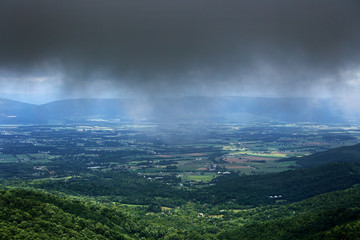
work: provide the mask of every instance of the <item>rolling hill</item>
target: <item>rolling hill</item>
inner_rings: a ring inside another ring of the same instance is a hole
[[[327,151],[316,153],[311,155],[305,156],[298,158],[290,158],[287,160],[296,160],[297,164],[298,164],[302,167],[310,168],[333,162],[360,162],[360,144],[355,145],[351,146],[346,146],[338,148],[331,149]]]

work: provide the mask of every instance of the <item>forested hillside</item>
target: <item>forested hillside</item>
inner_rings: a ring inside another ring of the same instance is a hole
[[[0,219],[1,223],[0,238],[3,239],[130,239],[128,235],[139,236],[133,234],[136,232],[141,232],[141,227],[134,219],[115,208],[111,208],[91,203],[74,200],[64,197],[62,198],[40,192],[24,190],[9,190],[0,192],[0,202],[1,214]]]
[[[308,168],[319,166],[327,163],[336,162],[360,162],[360,144],[355,145],[351,146],[346,146],[338,148],[331,149],[327,151],[316,153],[311,155],[305,156],[298,158],[293,158],[285,159],[282,161],[286,160],[290,160],[289,161],[295,160],[300,166]]]
[[[160,213],[152,212],[141,207],[136,208],[119,206],[111,204],[97,203],[52,195],[38,191],[20,190],[4,190],[0,192],[0,205],[1,211],[0,222],[1,226],[0,239],[205,239],[359,239],[360,209],[360,188],[353,188],[346,190],[327,193],[300,202],[284,205],[273,205],[250,209],[221,211],[215,206],[189,203],[177,209],[164,208]]]
[[[359,229],[360,209],[360,188],[346,190],[328,193],[317,196],[300,202],[269,209],[265,208],[257,209],[245,214],[237,214],[245,219],[247,214],[251,218],[257,215],[257,220],[243,226],[222,232],[219,236],[220,239],[360,239],[360,234],[357,230]],[[343,233],[340,229],[346,230]]]
[[[360,163],[338,162],[340,163],[332,163],[309,169],[297,169],[284,172],[261,175],[245,176],[239,176],[233,175],[216,178],[214,181],[214,185],[200,189],[197,193],[197,198],[201,201],[208,202],[216,204],[230,202],[234,202],[243,205],[257,206],[267,204],[273,204],[280,201],[295,202],[324,193],[332,191],[341,190],[351,187],[355,184],[360,183]]]
[[[190,192],[180,189],[174,188],[168,185],[158,182],[150,181],[145,178],[131,173],[123,172],[107,172],[103,173],[99,172],[91,176],[77,177],[63,180],[51,181],[44,180],[32,181],[29,182],[31,186],[53,192],[60,192],[77,196],[86,196],[98,198],[102,197],[108,199],[109,201],[133,204],[149,204],[155,202],[162,205],[174,207],[183,204],[190,199]]]

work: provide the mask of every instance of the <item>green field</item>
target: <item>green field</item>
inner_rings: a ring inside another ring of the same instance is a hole
[[[215,173],[208,173],[206,174],[201,175],[195,174],[197,175],[184,174],[182,178],[182,180],[193,181],[200,181],[207,182],[212,180],[216,175]]]
[[[18,158],[12,154],[1,154],[0,157],[0,162],[3,163],[11,163],[18,162]]]

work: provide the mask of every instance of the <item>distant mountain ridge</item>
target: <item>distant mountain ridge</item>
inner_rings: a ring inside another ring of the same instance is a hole
[[[340,111],[334,109],[334,101],[330,99],[318,100],[307,98],[270,98],[248,97],[184,97],[175,99],[73,99],[56,101],[41,105],[29,104],[0,98],[0,124],[7,124],[14,123],[45,124],[54,121],[62,122],[71,121],[81,121],[98,118],[106,120],[117,119],[147,119],[156,121],[191,120],[238,121],[272,121],[299,122],[314,122],[323,123],[342,122],[346,120]]]
[[[0,98],[0,123],[4,124],[17,123],[30,123],[34,122],[35,119],[36,121],[36,114],[38,106],[31,104],[24,103],[7,99]]]

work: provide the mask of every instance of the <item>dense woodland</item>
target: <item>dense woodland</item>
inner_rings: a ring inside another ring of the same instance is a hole
[[[359,229],[360,225],[360,188],[352,188],[351,189],[327,193],[295,203],[282,205],[270,205],[238,211],[223,211],[221,217],[215,213],[220,211],[216,206],[207,206],[188,202],[177,209],[165,210],[159,213],[152,212],[150,208],[139,207],[134,209],[130,207],[88,201],[85,197],[76,199],[66,196],[60,196],[38,191],[20,189],[14,190],[1,190],[0,195],[0,205],[1,211],[0,222],[1,226],[0,239],[159,239],[360,239]],[[205,210],[199,215],[199,211]]]

